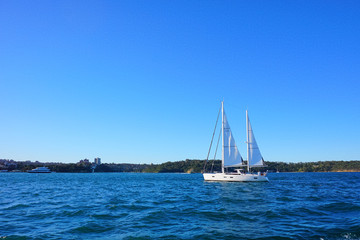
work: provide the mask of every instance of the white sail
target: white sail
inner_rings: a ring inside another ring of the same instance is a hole
[[[263,158],[261,154],[254,136],[251,125],[249,119],[248,115],[247,116],[248,141],[248,154],[249,166],[252,167],[260,167],[265,165],[264,162]]]
[[[223,159],[224,167],[233,167],[242,166],[243,164],[243,160],[239,152],[232,134],[229,123],[228,122],[224,111],[223,113],[223,139],[224,137],[223,144],[224,142],[223,151]]]
[[[205,181],[239,182],[268,182],[267,172],[261,172],[259,171],[255,173],[250,171],[250,167],[259,167],[264,166],[264,162],[256,142],[250,123],[248,120],[247,110],[246,113],[247,138],[248,152],[248,158],[249,162],[247,171],[241,168],[235,169],[235,172],[229,172],[224,168],[233,167],[241,167],[245,166],[242,158],[235,143],[227,118],[224,111],[224,102],[222,102],[222,126],[221,130],[222,136],[222,172],[205,172],[206,166],[206,162],[204,165],[204,171],[203,176]],[[214,136],[216,128],[215,128],[213,136]],[[210,153],[211,147],[211,143],[209,151]],[[210,141],[213,142],[213,139]]]

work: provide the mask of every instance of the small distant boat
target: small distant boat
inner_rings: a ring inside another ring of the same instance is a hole
[[[239,152],[237,147],[226,116],[224,110],[224,105],[223,101],[221,105],[222,117],[222,125],[221,129],[222,139],[222,167],[221,165],[222,172],[214,172],[206,173],[205,171],[206,165],[204,165],[204,171],[203,176],[205,181],[215,181],[238,182],[265,182],[269,181],[266,176],[268,172],[260,172],[260,171],[253,173],[250,168],[259,167],[266,167],[264,161],[257,144],[254,136],[252,128],[249,120],[248,113],[246,110],[247,148],[247,166],[244,162],[242,157]],[[247,167],[244,169],[235,169],[235,172],[229,172],[227,168],[233,168],[235,167]],[[212,139],[209,150],[207,159],[208,159],[213,139]],[[213,138],[215,134],[216,126],[215,127]],[[219,119],[220,112],[219,110],[218,119]],[[219,138],[220,141],[220,135]]]
[[[28,173],[51,173],[51,170],[49,168],[45,167],[38,167],[34,169],[28,171]]]

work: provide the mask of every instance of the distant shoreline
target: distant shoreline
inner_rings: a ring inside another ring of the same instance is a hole
[[[202,174],[199,172],[190,173],[178,172],[117,172],[113,171],[115,172],[93,172],[96,173],[139,173],[148,174],[146,173],[155,174],[197,174]],[[328,171],[306,172],[278,172],[279,173],[360,173],[360,170],[349,170],[347,171]],[[29,172],[21,171],[0,171],[0,175],[2,173],[12,173],[16,174],[17,173],[27,173]],[[70,173],[75,173],[92,174],[92,172],[53,172],[50,174],[57,173],[67,173],[72,174]],[[269,173],[273,174],[277,174],[277,172],[271,172]]]
[[[186,160],[171,162],[167,162],[160,164],[140,164],[118,163],[104,163],[96,166],[95,172],[127,172],[162,173],[200,173],[202,172],[221,171],[221,160],[214,160],[206,162],[206,160],[194,160],[186,159]],[[277,171],[282,172],[360,172],[360,160],[355,160],[353,161],[329,161],[307,162],[290,163],[282,162],[266,162],[267,167],[261,168],[262,171],[267,171],[276,173]],[[92,172],[93,163],[86,162],[72,163],[48,163],[25,161],[19,161],[3,159],[0,159],[0,171],[9,171],[26,172],[37,167],[47,166],[51,171],[60,173],[64,172],[71,173],[87,173]],[[257,169],[252,170],[257,171]]]

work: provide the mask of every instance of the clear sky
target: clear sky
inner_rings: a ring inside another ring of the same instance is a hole
[[[265,161],[299,162],[333,160],[360,160],[360,2],[356,0],[334,1],[250,1],[204,0],[104,1],[78,0],[33,1],[1,0],[0,5],[0,158],[19,160],[75,162],[85,158],[101,157],[103,162],[127,163],[158,163],[187,159],[205,159],[220,103],[224,99],[227,116],[241,154],[246,157],[245,138],[245,110],[248,109],[251,122],[259,146]]]

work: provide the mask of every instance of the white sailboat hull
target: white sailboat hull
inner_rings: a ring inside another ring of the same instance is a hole
[[[251,174],[253,173],[245,173],[241,174],[233,173],[203,173],[204,180],[207,181],[215,181],[234,182],[267,182],[269,181],[265,174],[263,173]]]

